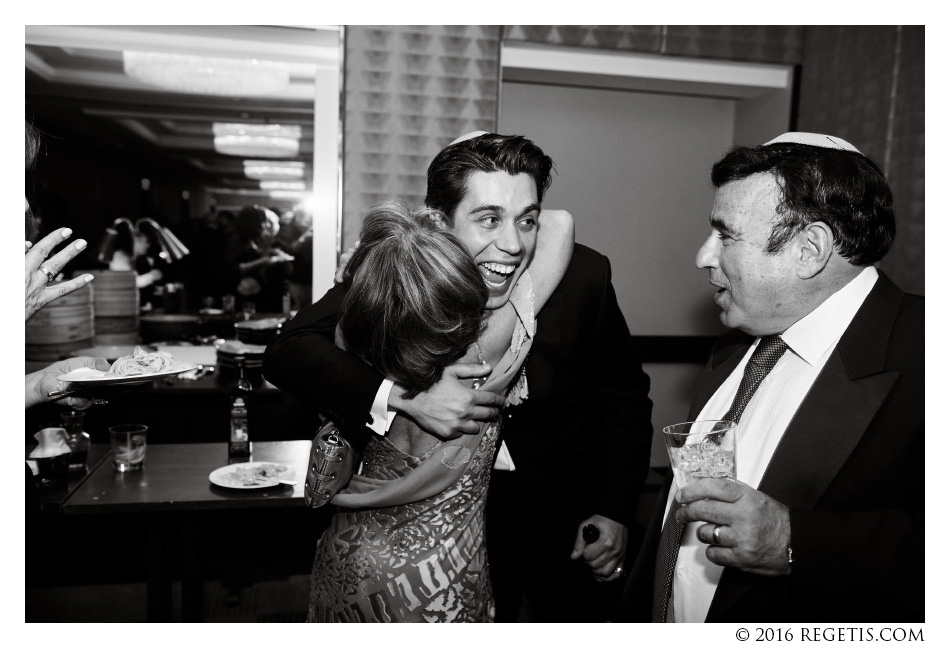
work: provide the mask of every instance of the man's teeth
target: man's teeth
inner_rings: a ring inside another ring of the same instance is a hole
[[[505,277],[513,273],[516,267],[514,266],[496,263],[482,263],[481,265],[490,271],[494,273]]]

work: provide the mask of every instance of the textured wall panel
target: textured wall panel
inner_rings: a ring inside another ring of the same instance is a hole
[[[895,195],[899,239],[881,266],[905,289],[924,293],[924,27],[862,26],[471,26],[373,27],[353,26],[346,29],[346,50],[343,239],[346,248],[356,239],[363,216],[373,203],[397,197],[412,205],[422,204],[425,188],[425,170],[434,153],[459,134],[475,129],[495,129],[498,82],[498,40],[503,32],[505,40],[742,61],[801,64],[801,87],[797,128],[842,135],[878,162],[886,171]]]
[[[893,117],[890,131],[887,162],[889,182],[894,195],[898,228],[898,235],[893,249],[880,265],[901,287],[924,295],[925,242],[924,237],[925,212],[924,199],[925,160],[924,85],[924,28],[920,26],[906,26],[901,29],[894,88]]]
[[[600,49],[646,52],[659,52],[661,47],[663,27],[657,26],[505,26],[505,41],[523,41],[575,47],[588,47]]]
[[[922,27],[871,26],[865,27],[818,27],[805,28],[805,59],[802,66],[799,130],[836,134],[851,142],[879,165],[886,174],[894,195],[897,224],[897,238],[894,246],[880,266],[905,290],[924,294],[924,35]]]
[[[802,26],[671,26],[667,27],[665,47],[662,53],[693,57],[702,57],[743,61],[791,64],[800,63],[802,56],[803,30]]]
[[[798,26],[619,26],[506,26],[504,40],[534,42],[556,45],[709,58],[792,64],[799,63],[802,58],[803,28]]]
[[[401,200],[413,207],[424,202],[426,169],[433,156],[443,147],[458,136],[472,130],[494,130],[497,113],[500,27],[486,26],[352,26],[346,28],[345,77],[343,244],[347,248],[357,239],[363,218],[372,204],[391,199]]]

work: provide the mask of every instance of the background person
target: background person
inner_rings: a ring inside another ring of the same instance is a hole
[[[134,271],[136,275],[136,286],[139,291],[139,304],[145,311],[158,306],[155,289],[157,284],[164,276],[152,243],[149,237],[145,232],[139,231],[129,233],[123,230],[117,241],[117,245],[109,264],[109,269],[117,271]]]
[[[293,257],[281,250],[271,245],[279,229],[279,219],[272,211],[256,206],[246,206],[238,212],[226,250],[225,264],[230,274],[230,292],[236,295],[240,307],[241,302],[253,302],[258,312],[277,313],[281,311],[281,299],[283,291],[283,283]]]
[[[72,243],[53,255],[55,249],[71,236],[72,232],[67,228],[60,228],[34,244],[29,238],[35,237],[38,231],[28,199],[25,204],[25,229],[27,236],[25,243],[25,321],[29,320],[43,306],[83,287],[93,280],[93,276],[88,274],[50,286],[50,282],[59,275],[66,264],[77,256],[86,246],[86,241],[81,239]],[[63,385],[56,377],[82,367],[104,370],[109,369],[109,364],[104,358],[76,357],[52,363],[39,370],[25,374],[25,409],[50,400],[48,393],[61,389]],[[34,541],[40,517],[40,502],[37,490],[37,485],[30,467],[26,463],[25,472],[25,505],[28,541]],[[30,172],[40,147],[39,133],[27,122],[25,126],[26,170]],[[61,399],[61,404],[77,409],[87,409],[92,403],[88,399],[72,397]]]
[[[34,244],[31,240],[25,240],[25,321],[29,320],[37,311],[47,304],[85,286],[93,280],[93,275],[85,274],[67,281],[49,285],[59,275],[66,265],[86,248],[86,240],[80,239],[54,253],[73,233],[69,228],[59,228]],[[40,370],[25,375],[26,408],[50,400],[47,394],[62,388],[63,383],[57,380],[58,376],[83,366],[106,371],[110,366],[104,359],[81,357],[55,362]],[[41,145],[39,133],[29,123],[25,123],[25,163],[27,172],[31,170]],[[25,204],[25,227],[28,237],[36,236],[38,230],[28,199]],[[86,399],[68,398],[62,400],[63,404],[78,409],[88,408],[92,403]]]

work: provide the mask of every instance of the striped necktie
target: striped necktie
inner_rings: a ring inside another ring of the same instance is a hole
[[[657,556],[654,579],[653,622],[665,622],[672,591],[673,575],[680,545],[686,524],[678,521],[676,514],[682,505],[674,498],[670,506],[661,535]],[[746,406],[765,377],[772,369],[788,348],[779,335],[769,335],[762,338],[746,365],[738,390],[731,406],[722,419],[738,422]]]

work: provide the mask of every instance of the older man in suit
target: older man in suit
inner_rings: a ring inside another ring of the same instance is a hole
[[[626,590],[620,617],[627,620],[769,622],[923,621],[924,577],[924,299],[904,293],[872,265],[887,253],[895,232],[890,189],[879,167],[839,137],[789,132],[760,147],[734,149],[713,167],[712,179],[717,191],[711,216],[712,233],[697,254],[697,266],[708,271],[723,324],[734,329],[717,343],[701,380],[689,420],[729,418],[737,421],[738,480],[702,479],[663,494]]]

